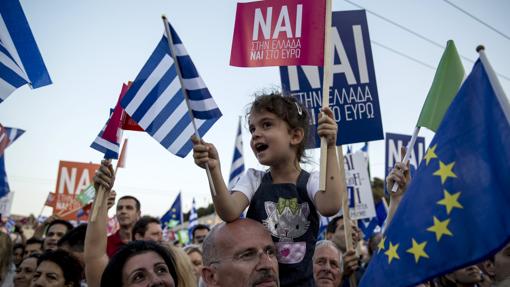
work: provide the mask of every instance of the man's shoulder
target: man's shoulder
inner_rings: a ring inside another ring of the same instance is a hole
[[[114,242],[121,241],[120,232],[120,230],[116,231],[116,232],[112,234],[107,237],[108,242]]]

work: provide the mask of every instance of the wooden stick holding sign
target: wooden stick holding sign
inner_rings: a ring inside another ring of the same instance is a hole
[[[330,34],[331,34],[332,18],[332,0],[326,0],[325,14],[324,43],[324,62],[322,94],[322,107],[329,107],[329,87],[331,86],[332,78],[332,44]],[[326,178],[327,156],[327,142],[325,138],[321,136],[320,157],[320,167],[319,190],[326,191]],[[338,159],[343,171],[343,156]]]
[[[346,250],[353,250],[352,230],[350,214],[349,208],[348,197],[347,189],[342,189],[342,207],[344,227],[346,247]],[[342,147],[338,145],[337,149],[337,153],[339,160],[339,167],[340,175],[342,182],[346,181],[343,151]],[[357,287],[357,281],[354,272],[349,278],[349,282],[351,287]]]
[[[103,185],[100,185],[98,190],[94,199],[93,208],[90,220],[90,222],[95,222],[97,218],[98,213],[104,199],[105,193],[105,189]]]

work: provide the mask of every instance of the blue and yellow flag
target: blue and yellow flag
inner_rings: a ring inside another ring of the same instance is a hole
[[[179,192],[178,196],[177,196],[169,210],[162,216],[160,220],[163,228],[167,227],[167,228],[171,229],[174,227],[183,223],[182,205],[181,198],[181,193]]]
[[[428,279],[480,261],[485,257],[501,248],[510,238],[510,145],[507,141],[510,137],[510,123],[504,112],[509,112],[507,103],[501,104],[491,83],[487,71],[492,71],[478,60],[447,111],[417,171],[416,176],[412,181],[395,214],[360,284],[361,287],[383,286],[413,286]]]

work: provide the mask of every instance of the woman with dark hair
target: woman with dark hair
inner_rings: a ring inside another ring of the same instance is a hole
[[[163,247],[152,241],[134,241],[123,247],[112,257],[102,275],[101,282],[101,287],[120,286],[153,286],[153,284],[160,284],[156,286],[174,287],[178,285],[176,270],[174,261],[169,252]]]
[[[106,254],[107,238],[106,230],[107,216],[107,200],[115,179],[115,173],[109,160],[103,160],[94,178],[94,186],[97,191],[101,185],[104,187],[106,193],[101,203],[97,198],[95,203],[98,207],[97,217],[95,221],[90,220],[87,229],[85,240],[85,247],[84,254],[86,279],[89,287],[108,286],[155,286],[162,286],[173,287],[177,285],[176,267],[173,258],[165,248],[153,242],[143,241],[135,241],[129,243],[118,251],[110,260]]]
[[[79,261],[72,255],[66,251],[59,249],[45,252],[37,259],[37,267],[32,279],[32,287],[41,287],[45,286],[58,287],[79,287],[82,279],[82,267]]]

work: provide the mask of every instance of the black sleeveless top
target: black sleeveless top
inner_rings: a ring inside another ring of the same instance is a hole
[[[251,200],[246,216],[262,223],[271,234],[278,251],[279,274],[281,286],[314,286],[312,260],[319,227],[319,217],[312,200],[309,199],[306,187],[310,174],[302,169],[296,185],[290,183],[278,184],[273,184],[271,176],[269,172],[264,175],[261,183]]]

